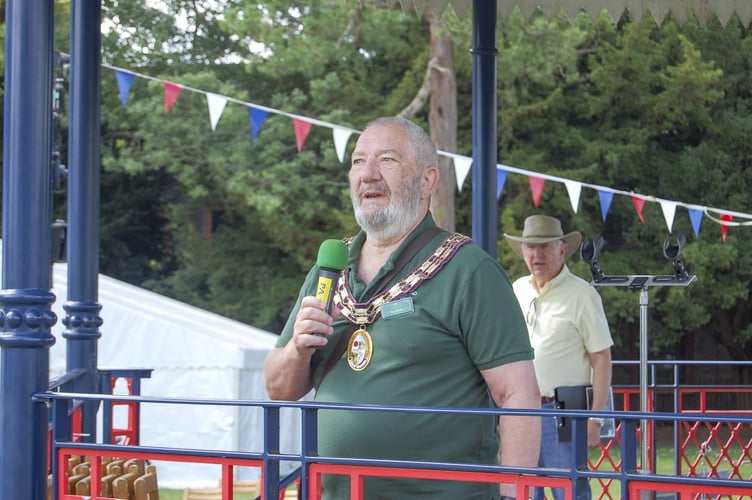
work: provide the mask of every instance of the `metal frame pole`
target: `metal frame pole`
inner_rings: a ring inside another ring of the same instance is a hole
[[[474,242],[495,259],[497,255],[498,213],[495,195],[497,152],[497,66],[496,29],[497,9],[496,0],[473,0],[473,47],[471,51],[473,59],[472,82],[472,144],[473,148],[472,187],[472,235]]]
[[[648,413],[648,303],[649,299],[647,286],[641,288],[640,293],[640,325],[639,340],[640,344],[639,349],[640,365],[640,408],[641,412]],[[641,430],[641,437],[640,441],[641,451],[641,470],[645,473],[650,472],[648,446],[648,427],[649,423],[648,419],[642,419],[640,424]]]
[[[53,0],[6,0],[6,31],[3,157],[3,209],[2,290],[0,294],[0,407],[3,411],[0,432],[0,499],[46,499],[48,409],[44,404],[32,401],[32,393],[47,390],[49,378],[49,347],[56,342],[50,331],[57,318],[50,308],[56,297],[50,293],[51,259],[51,211],[52,115],[54,7]]]
[[[68,263],[68,296],[64,306],[66,313],[63,323],[66,328],[62,335],[67,341],[66,359],[68,372],[81,368],[86,374],[75,381],[74,392],[97,393],[97,347],[102,320],[99,314],[101,307],[98,303],[98,276],[100,193],[100,168],[99,127],[100,93],[101,3],[88,0],[73,0],[71,4],[70,113],[68,140],[68,155],[69,175],[67,259]],[[96,414],[98,401],[84,403],[82,419],[82,440],[92,443],[96,436]]]

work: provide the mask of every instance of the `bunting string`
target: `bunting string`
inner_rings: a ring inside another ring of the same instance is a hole
[[[578,181],[531,171],[503,164],[497,164],[497,201],[501,198],[508,172],[528,177],[534,205],[538,206],[545,182],[563,183],[567,191],[573,212],[577,213],[583,187],[595,190],[599,198],[602,220],[606,220],[615,194],[631,198],[640,221],[645,224],[643,212],[645,202],[659,203],[669,234],[672,230],[677,207],[686,208],[696,237],[698,238],[703,217],[721,226],[721,236],[725,243],[728,227],[752,226],[752,214],[658,198],[653,196]],[[135,77],[157,82],[163,85],[165,97],[164,109],[167,114],[183,90],[206,95],[211,127],[214,132],[227,103],[240,104],[249,109],[252,142],[256,139],[262,125],[269,114],[282,115],[291,119],[296,139],[297,152],[301,151],[313,125],[331,129],[337,158],[343,162],[349,136],[362,132],[348,127],[295,114],[157,78],[103,63],[102,66],[114,70],[123,107],[127,107],[128,95]],[[472,158],[454,153],[438,150],[439,155],[452,159],[458,188],[460,192],[472,166]]]

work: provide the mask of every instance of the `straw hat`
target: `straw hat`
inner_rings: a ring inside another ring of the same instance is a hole
[[[565,235],[562,230],[561,224],[559,220],[553,217],[544,215],[533,215],[526,218],[524,224],[523,233],[521,237],[511,235],[503,233],[513,251],[519,256],[523,256],[521,245],[523,243],[545,243],[558,240],[563,240],[567,245],[566,259],[579,250],[582,238],[580,232],[576,231],[571,232]]]

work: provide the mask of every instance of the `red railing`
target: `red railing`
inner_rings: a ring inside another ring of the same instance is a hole
[[[735,422],[721,416],[722,423],[715,422],[717,414],[712,412],[712,420],[695,410],[686,410],[697,414],[697,421],[687,421],[687,415],[664,414],[652,418],[682,426],[684,435],[697,437],[702,429],[702,438],[685,440],[678,456],[689,463],[696,463],[696,453],[708,453],[707,444],[718,438],[721,459],[709,463],[710,470],[717,472],[723,463],[733,463],[730,474],[714,473],[696,473],[656,476],[654,469],[640,470],[633,452],[631,466],[624,467],[624,452],[635,448],[638,441],[637,423],[646,417],[643,413],[629,412],[617,416],[621,421],[617,428],[616,438],[601,444],[599,456],[590,462],[592,471],[578,471],[576,477],[589,477],[596,498],[620,498],[629,491],[675,492],[682,498],[697,498],[708,493],[744,496],[752,493],[752,463],[750,456],[752,422],[749,412],[733,411],[739,420]],[[489,467],[452,469],[453,464],[431,464],[430,468],[420,463],[400,464],[396,466],[355,461],[330,463],[313,455],[275,460],[300,460],[306,478],[306,498],[320,499],[322,474],[342,474],[351,477],[353,500],[362,498],[363,478],[371,476],[390,477],[409,477],[442,480],[460,480],[514,484],[521,496],[532,487],[562,487],[571,493],[574,476],[541,469],[509,473],[508,468],[496,471],[485,471]],[[136,446],[109,446],[109,452],[98,451],[103,445],[89,445],[71,440],[69,444],[57,442],[58,464],[56,487],[60,499],[78,499],[83,497],[67,492],[67,456],[84,455],[91,457],[125,455],[132,458],[222,465],[222,484],[230,483],[234,466],[259,467],[263,477],[267,460],[272,460],[275,453],[265,450],[262,458],[242,458],[240,453],[214,452],[178,450],[151,450]],[[124,396],[119,398],[135,404],[155,403],[194,404],[196,401],[178,400],[166,401],[153,398],[128,398]],[[297,403],[234,401],[229,404],[271,407],[296,406]],[[93,395],[67,394],[59,393],[58,397],[84,400],[88,397],[107,399],[104,403],[109,404],[118,398]],[[91,484],[96,485],[102,474],[101,457],[92,470]],[[617,389],[616,393],[627,409],[633,389],[621,391]],[[703,395],[699,400],[704,401],[716,388],[691,389]],[[719,478],[720,482],[707,486],[708,478]],[[102,498],[97,490],[92,490],[90,498]],[[306,403],[299,403],[304,412],[316,411],[306,407]],[[701,409],[704,414],[711,410],[704,403]],[[723,433],[733,438],[721,442]],[[208,405],[228,402],[203,401]],[[631,429],[631,436],[624,434],[626,428]],[[49,398],[59,405],[58,398]]]
[[[102,489],[101,480],[104,475],[103,458],[120,458],[170,461],[192,463],[212,464],[221,466],[221,483],[223,487],[223,500],[233,500],[232,488],[227,488],[227,484],[232,484],[233,474],[233,468],[238,466],[263,468],[264,464],[262,460],[255,459],[229,458],[218,456],[209,456],[202,454],[189,454],[142,452],[135,451],[129,445],[127,453],[122,454],[98,451],[94,449],[58,447],[58,459],[57,482],[55,486],[58,500],[112,500],[112,497],[102,496]],[[80,456],[83,452],[91,465],[90,470],[90,494],[85,496],[69,493],[69,484],[70,472],[68,466],[68,459],[72,456]]]
[[[503,484],[511,484],[516,486],[516,498],[527,498],[532,495],[534,487],[564,488],[566,500],[572,500],[569,479],[493,472],[481,472],[427,469],[323,464],[314,463],[309,466],[309,481],[308,498],[321,498],[321,478],[323,474],[345,475],[350,477],[351,499],[363,499],[364,495],[363,481],[365,477],[379,477],[458,481]]]

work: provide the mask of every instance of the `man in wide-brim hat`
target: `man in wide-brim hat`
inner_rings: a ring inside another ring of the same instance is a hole
[[[554,408],[556,387],[568,386],[592,386],[593,395],[591,405],[592,410],[606,410],[611,380],[611,359],[610,348],[613,343],[601,299],[595,288],[585,281],[571,273],[564,261],[578,250],[581,242],[581,233],[574,231],[565,234],[558,219],[545,215],[532,215],[525,219],[522,236],[504,235],[512,250],[523,258],[531,274],[517,279],[513,284],[514,291],[526,320],[530,340],[535,352],[534,365],[542,399],[541,408]],[[543,418],[539,466],[570,469],[574,468],[572,443],[566,440],[560,441],[555,419]],[[603,418],[590,418],[588,424],[588,446],[598,446]],[[563,489],[553,489],[555,500],[564,499]],[[537,500],[543,498],[543,488],[537,488],[533,497]],[[587,487],[578,499],[591,498]]]
[[[581,234],[577,231],[564,234],[559,220],[553,217],[544,215],[534,215],[528,217],[525,221],[522,236],[515,236],[503,233],[513,251],[520,256],[524,258],[522,247],[522,243],[540,244],[562,240],[566,245],[565,255],[568,257],[578,250],[581,243]]]

